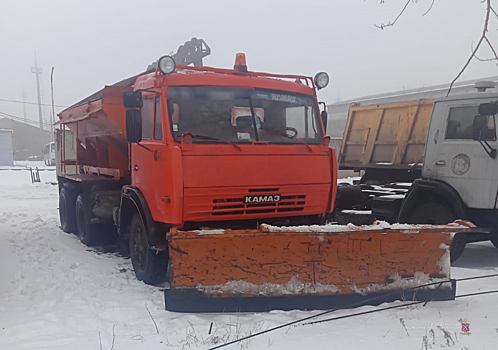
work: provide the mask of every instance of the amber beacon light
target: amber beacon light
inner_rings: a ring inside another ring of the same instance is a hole
[[[246,58],[244,53],[238,53],[237,52],[234,66],[234,70],[235,70],[242,72],[247,72]]]

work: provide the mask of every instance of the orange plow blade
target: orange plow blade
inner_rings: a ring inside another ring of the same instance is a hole
[[[454,234],[476,230],[471,223],[460,222],[447,225],[390,225],[383,223],[364,227],[331,225],[317,226],[277,227],[262,225],[256,230],[209,230],[182,232],[172,232],[168,233],[170,265],[170,288],[165,291],[166,309],[174,311],[202,312],[207,311],[257,311],[273,309],[323,309],[374,299],[369,305],[400,298],[400,293],[411,298],[450,299],[454,297],[454,284],[450,282],[450,263],[449,250]]]

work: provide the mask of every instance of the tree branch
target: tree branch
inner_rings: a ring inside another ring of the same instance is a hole
[[[497,60],[498,62],[498,56],[496,51],[493,46],[489,40],[487,36],[486,35],[485,39],[489,47],[493,53],[494,57],[493,60]]]
[[[389,22],[386,24],[383,23],[379,25],[374,24],[374,26],[381,29],[382,31],[385,27],[389,27],[393,26],[402,15],[405,11],[408,6],[412,0],[408,0],[401,11],[398,15],[393,22]]]
[[[435,2],[435,0],[432,0],[432,2],[428,10],[423,14],[421,15],[423,16],[427,15],[431,10],[432,9]]]
[[[498,59],[494,58],[480,58],[477,54],[477,52],[474,56],[475,59],[479,61],[486,62],[495,61]],[[474,51],[474,48],[472,43],[471,47],[471,51]]]
[[[476,54],[483,41],[487,40],[486,41],[491,48],[496,57],[495,49],[494,49],[489,41],[486,36],[488,31],[489,18],[492,11],[490,0],[485,0],[487,4],[485,21],[484,22],[484,26],[482,34],[475,48],[472,53],[463,67],[457,75],[452,81],[449,88],[446,96],[450,96],[449,95],[454,84],[460,77],[466,69]]]

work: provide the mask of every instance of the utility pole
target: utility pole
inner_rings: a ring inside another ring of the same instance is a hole
[[[23,119],[25,124],[27,123],[26,106],[26,100],[27,94],[24,88],[24,86],[21,95],[23,103],[23,115],[24,119]]]
[[[31,67],[31,72],[36,75],[37,90],[38,104],[39,117],[40,137],[40,142],[43,146],[44,141],[43,118],[42,113],[41,98],[39,77],[42,73],[42,69],[37,66],[36,50],[35,53],[35,67]]]

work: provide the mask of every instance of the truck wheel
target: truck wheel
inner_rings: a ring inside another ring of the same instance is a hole
[[[497,233],[496,231],[492,233],[491,240],[492,244],[497,248],[498,248],[498,231]]]
[[[363,214],[345,213],[341,211],[337,211],[335,214],[335,221],[336,221],[341,225],[346,225],[350,223],[351,223],[357,226],[368,225],[374,224],[373,223],[375,219],[373,215],[369,214]]]
[[[102,244],[106,242],[107,235],[106,230],[106,226],[101,224],[93,224],[89,223],[89,219],[85,208],[86,206],[82,195],[80,193],[76,200],[76,214],[77,232],[81,242],[88,246],[92,246]]]
[[[408,223],[415,224],[445,224],[450,223],[457,219],[455,215],[445,206],[437,202],[427,202],[415,208],[408,221]],[[467,241],[465,234],[460,233],[455,235],[450,249],[450,261],[453,262],[459,258],[463,252]]]
[[[63,232],[70,233],[76,233],[77,231],[76,219],[75,204],[75,193],[65,187],[61,189],[59,196],[59,213],[61,225]]]
[[[130,223],[129,230],[130,257],[137,278],[145,283],[154,285],[164,282],[166,278],[167,265],[168,259],[167,252],[161,252],[152,250],[148,245],[145,227],[139,214],[135,213]]]

